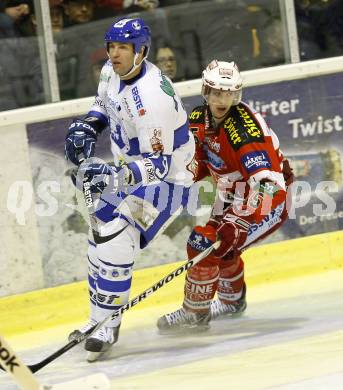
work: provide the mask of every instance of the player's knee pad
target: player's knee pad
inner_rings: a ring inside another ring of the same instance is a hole
[[[219,270],[218,266],[206,266],[196,265],[188,270],[185,283],[184,295],[184,301],[183,305],[187,310],[198,311],[205,311],[209,310],[210,304],[214,296],[217,289]]]
[[[225,303],[228,303],[240,299],[243,293],[244,279],[244,263],[240,256],[235,258],[235,261],[232,261],[225,266],[225,262],[221,262],[220,266],[218,286],[217,292],[218,294],[218,298]]]
[[[129,224],[125,224],[123,228],[119,230],[120,234],[116,235],[111,239],[96,246],[97,257],[100,262],[108,263],[117,265],[124,264],[132,263],[134,260],[134,258],[140,249],[140,235],[139,231]]]
[[[187,244],[187,250],[188,258],[191,259],[212,245],[216,240],[216,230],[213,226],[207,225],[205,226],[195,226],[188,239]],[[210,254],[203,259],[199,264],[205,267],[217,266],[220,260],[214,256],[215,255]]]

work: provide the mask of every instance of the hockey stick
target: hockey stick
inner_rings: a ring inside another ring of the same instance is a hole
[[[96,203],[93,193],[91,189],[92,185],[92,179],[90,179],[86,176],[81,175],[79,183],[81,182],[84,199],[85,204],[87,208],[89,217],[89,221],[93,236],[94,241],[97,245],[102,242],[99,232],[100,227],[96,215],[97,208],[95,203]],[[70,171],[70,177],[74,178],[75,184],[77,188],[82,189],[78,185],[78,169],[74,169]],[[79,166],[84,163],[88,163],[93,162],[95,158],[91,158],[87,159],[80,155],[79,158]]]
[[[9,373],[12,377],[16,384],[18,384],[22,389],[31,390],[39,390],[40,385],[32,373],[25,364],[21,361],[17,355],[3,337],[0,334],[0,367]]]
[[[31,371],[28,368],[21,360],[4,338],[0,334],[0,367],[2,366],[12,377],[14,381],[21,389],[26,390],[88,390],[96,389],[101,390],[108,390],[110,387],[110,382],[104,374],[100,373],[93,375],[54,385],[41,385],[33,375]]]
[[[173,271],[153,285],[129,301],[128,303],[117,310],[100,322],[92,327],[80,336],[77,338],[71,341],[38,363],[26,366],[34,373],[44,367],[75,346],[79,344],[93,333],[99,328],[105,325],[109,321],[116,318],[147,298],[176,277],[180,275],[209,255],[213,249],[218,249],[220,242],[218,241],[208,248]]]
[[[38,363],[26,366],[32,373],[36,372],[58,358],[59,357],[75,346],[79,344],[93,333],[99,328],[105,325],[109,321],[115,319],[122,314],[148,297],[176,277],[180,275],[209,255],[213,249],[217,249],[220,244],[219,240],[204,251],[200,253],[195,257],[173,271],[153,285],[135,297],[119,309],[115,311],[103,320],[92,327],[78,337],[68,343]],[[90,189],[90,183],[87,181],[83,181],[83,191],[86,204],[89,212],[91,228],[97,231],[97,223],[95,214],[96,210],[93,199],[92,193]]]
[[[98,224],[96,216],[96,207],[94,201],[93,195],[91,189],[91,184],[89,180],[85,177],[83,177],[82,184],[82,189],[84,197],[84,200],[88,211],[90,223],[90,226],[93,232],[94,236],[98,234]],[[79,157],[79,164],[81,164],[85,161],[85,157]],[[76,181],[77,179],[77,171],[73,170],[75,171],[72,171],[71,175],[74,175]]]

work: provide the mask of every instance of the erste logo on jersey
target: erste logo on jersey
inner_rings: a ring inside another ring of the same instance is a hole
[[[271,162],[267,152],[262,150],[263,151],[254,151],[246,154],[241,157],[241,161],[247,172],[250,174],[260,169],[271,168]]]
[[[145,115],[146,111],[144,108],[139,92],[137,87],[136,85],[133,89],[132,87],[132,93],[133,99],[135,103],[136,108],[139,116],[141,116]]]

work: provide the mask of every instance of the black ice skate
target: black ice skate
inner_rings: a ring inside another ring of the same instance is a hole
[[[84,333],[90,329],[92,327],[97,324],[97,321],[90,319],[87,324],[80,328],[75,330],[69,334],[68,339],[69,341],[73,341],[73,340],[78,338],[79,337]]]
[[[173,312],[165,315],[159,318],[157,324],[158,329],[161,333],[182,332],[199,332],[208,330],[210,326],[209,324],[210,318],[210,312],[202,313],[191,312],[186,310],[183,307]]]
[[[222,318],[226,316],[237,317],[241,316],[246,309],[247,305],[246,300],[246,286],[244,283],[242,296],[236,301],[229,304],[224,303],[218,299],[212,301],[210,306],[211,320]]]
[[[116,327],[104,327],[106,326],[100,328],[95,332],[87,339],[85,344],[85,348],[88,352],[87,359],[88,362],[93,362],[97,360],[101,355],[109,350],[113,344],[117,342],[119,335],[119,331],[120,325]]]

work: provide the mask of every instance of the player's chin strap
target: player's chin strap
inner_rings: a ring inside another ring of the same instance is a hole
[[[34,373],[44,367],[75,346],[79,344],[101,327],[111,320],[115,319],[154,293],[159,289],[198,263],[206,257],[214,250],[218,249],[220,245],[220,241],[217,241],[209,247],[196,256],[174,270],[150,287],[132,299],[125,305],[119,309],[114,311],[104,319],[79,336],[78,338],[74,339],[40,362],[32,365],[26,366]]]
[[[125,79],[137,70],[143,63],[147,57],[149,52],[149,49],[146,49],[146,53],[144,57],[142,59],[137,65],[136,62],[138,58],[140,53],[135,53],[134,59],[133,61],[133,65],[131,69],[124,75],[121,75],[120,77],[121,79],[125,78]]]

